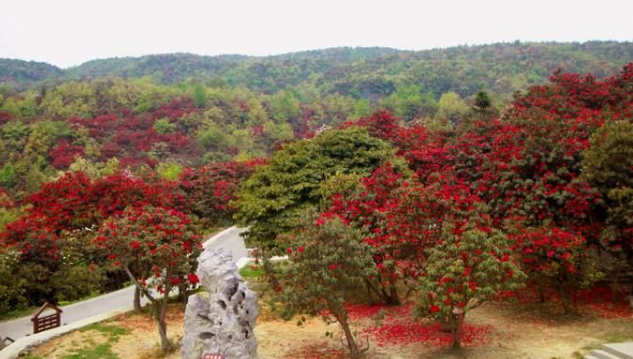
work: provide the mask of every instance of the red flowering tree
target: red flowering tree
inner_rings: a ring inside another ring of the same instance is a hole
[[[488,226],[485,216],[470,221],[462,231],[448,225],[443,228],[440,242],[430,249],[424,270],[420,278],[420,296],[418,312],[421,316],[434,318],[445,324],[452,335],[451,347],[455,349],[461,347],[461,337],[465,317],[468,312],[480,306],[487,301],[504,298],[521,288],[525,275],[511,255],[511,250],[507,238],[503,233]]]
[[[179,186],[186,196],[191,212],[199,217],[208,225],[217,225],[231,223],[234,211],[230,202],[234,199],[235,193],[243,181],[247,180],[258,166],[264,163],[261,159],[247,162],[235,162],[215,163],[197,168],[191,168],[184,171],[181,175],[179,181]]]
[[[165,182],[150,183],[126,173],[122,172],[95,180],[94,182],[82,172],[69,172],[57,181],[47,183],[42,186],[41,190],[28,196],[25,201],[30,207],[27,212],[45,218],[49,226],[58,232],[76,230],[81,230],[99,225],[103,220],[113,215],[123,212],[127,206],[138,207],[150,205],[181,208],[184,202],[171,183]]]
[[[429,175],[446,167],[451,164],[451,158],[445,145],[448,139],[447,134],[440,131],[434,132],[432,135],[423,125],[416,123],[408,127],[401,126],[399,120],[386,111],[382,110],[376,112],[367,118],[362,118],[355,122],[347,122],[340,126],[344,128],[355,126],[367,128],[368,132],[373,136],[387,141],[394,145],[398,150],[397,154],[406,158],[409,163],[410,168],[415,171],[421,181],[425,181]]]
[[[81,156],[83,154],[84,150],[83,146],[76,145],[70,144],[67,140],[63,139],[59,143],[51,152],[50,154],[53,166],[58,169],[67,169],[75,160],[77,156]]]
[[[374,248],[374,260],[381,276],[375,279],[380,283],[377,290],[372,285],[374,281],[368,281],[368,286],[388,304],[398,304],[397,282],[403,279],[406,284],[414,284],[425,264],[426,251],[437,243],[445,225],[450,225],[457,232],[461,232],[469,220],[474,207],[480,200],[474,195],[467,184],[457,178],[449,171],[434,174],[427,179],[428,185],[423,185],[404,178],[402,173],[387,163],[375,171],[369,176],[361,179],[361,183],[356,190],[345,195],[337,194],[332,197],[330,208],[321,215],[322,220],[337,216],[350,226],[364,230],[367,234],[363,241]]]
[[[579,288],[591,285],[603,275],[596,266],[597,260],[595,250],[588,246],[583,236],[557,227],[524,228],[516,235],[511,236],[513,249],[520,255],[524,270],[539,289],[543,301],[545,297],[543,289],[548,287],[557,290],[565,315],[576,310],[576,294]]]
[[[393,235],[392,229],[388,227],[388,219],[393,208],[397,207],[400,201],[403,188],[409,185],[401,171],[387,163],[377,169],[369,176],[360,179],[360,183],[355,190],[344,195],[339,193],[332,196],[330,208],[321,215],[320,224],[333,217],[338,217],[345,223],[358,229],[362,229],[367,234],[362,241],[374,248],[374,261],[377,269],[381,275],[375,278],[366,278],[366,283],[369,289],[386,303],[394,305],[399,303],[396,283],[402,274],[397,265],[404,260],[412,259],[415,254],[420,253],[420,248],[412,246],[414,242],[406,242]]]
[[[17,279],[9,284],[14,295],[0,299],[2,307],[14,309],[26,306],[40,305],[47,301],[52,303],[63,300],[71,300],[84,297],[108,285],[101,271],[91,271],[89,264],[100,256],[85,245],[76,232],[60,231],[55,227],[48,217],[37,213],[28,213],[7,224],[0,234],[0,247],[1,277]]]
[[[147,297],[154,306],[154,315],[158,325],[158,331],[161,338],[161,348],[166,352],[172,347],[168,339],[165,317],[169,296],[173,288],[183,282],[194,284],[199,280],[194,273],[196,268],[196,260],[200,253],[200,237],[193,232],[190,219],[184,214],[175,210],[158,207],[146,206],[141,208],[129,208],[119,216],[112,217],[104,223],[95,239],[95,244],[107,252],[109,258],[117,266],[123,268],[136,287]],[[144,268],[150,268],[148,273]]]
[[[56,272],[63,273],[62,269],[69,267],[83,268],[92,263],[100,264],[106,261],[107,254],[88,245],[93,235],[92,230],[100,226],[105,219],[122,213],[127,207],[140,208],[149,205],[182,208],[184,202],[172,183],[166,182],[151,183],[124,173],[119,173],[93,181],[80,171],[66,174],[57,181],[44,184],[41,190],[28,196],[25,200],[27,206],[24,215],[8,225],[1,235],[6,238],[5,243],[13,248],[38,248],[32,258],[40,256],[47,259],[46,269],[48,274],[37,276],[39,284],[54,292],[53,283],[48,281]],[[56,240],[51,242],[38,235],[26,236],[33,229],[38,229],[38,234],[43,230],[50,231]],[[120,287],[119,277],[115,274],[112,278],[97,285],[103,287]],[[134,302],[135,308],[140,309],[140,291],[135,291]],[[33,294],[34,304],[40,304],[41,295]],[[31,261],[23,258],[19,261],[25,265]],[[49,257],[48,252],[57,254]],[[46,246],[46,252],[41,246]],[[59,292],[52,295],[63,294]]]
[[[344,340],[352,357],[357,359],[367,348],[361,348],[351,328],[347,310],[344,305],[345,301],[355,298],[358,292],[365,289],[365,279],[377,275],[372,258],[372,248],[361,241],[362,233],[358,230],[346,225],[336,218],[315,225],[315,216],[307,214],[301,228],[280,238],[280,245],[286,246],[289,259],[286,271],[279,276],[280,300],[283,304],[283,317],[290,320],[295,314],[321,315],[328,324],[337,323],[343,332]]]

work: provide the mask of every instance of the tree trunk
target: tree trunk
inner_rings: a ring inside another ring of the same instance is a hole
[[[540,303],[545,303],[546,301],[545,293],[543,288],[542,286],[538,286],[538,288],[540,299]]]
[[[456,322],[452,331],[451,345],[451,349],[455,350],[461,348],[461,337],[462,333],[465,314],[463,311],[459,310],[459,312],[453,315]]]
[[[395,284],[391,284],[390,287],[390,293],[391,301],[391,305],[400,305],[401,303],[399,299],[399,297],[396,285]]]
[[[559,282],[558,288],[562,306],[564,311],[565,316],[566,315],[571,313],[570,302],[570,301],[568,297],[568,293],[566,292],[564,284],[561,282]]]
[[[369,297],[373,303],[373,298],[372,294],[374,295],[376,300],[379,301],[384,300],[384,297],[368,279],[365,279],[365,283],[367,288],[368,294],[368,299]]]
[[[167,326],[165,318],[168,305],[169,301],[169,295],[172,288],[171,284],[166,284],[165,286],[162,300],[157,302],[157,307],[155,313],[158,326],[158,330],[161,340],[161,348],[163,353],[168,353],[171,349],[171,344],[167,336]],[[166,278],[170,278],[172,273],[168,270],[166,274]],[[169,283],[168,279],[166,283]]]
[[[139,312],[142,310],[141,301],[141,292],[139,288],[135,286],[134,289],[134,297],[133,299],[134,311]]]
[[[347,321],[346,315],[343,313],[337,313],[336,317],[343,331],[347,341],[348,347],[350,351],[350,356],[353,358],[361,358],[361,351],[360,351],[353,335],[349,327],[349,323]]]
[[[397,289],[394,285],[390,285],[388,293],[383,286],[381,290],[384,303],[391,306],[395,306],[400,304],[400,301],[398,297]]]
[[[171,344],[167,336],[167,327],[165,319],[163,314],[163,316],[158,322],[158,329],[161,341],[161,349],[163,353],[167,353],[169,352],[171,348]]]

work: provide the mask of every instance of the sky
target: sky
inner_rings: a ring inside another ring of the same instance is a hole
[[[46,62],[62,67],[75,66],[92,59],[164,53],[186,52],[203,55],[240,54],[258,56],[343,46],[378,46],[415,50],[499,42],[526,41],[573,41],[606,40],[633,41],[633,0],[520,0],[391,0],[383,1],[363,0],[183,0],[175,1],[151,0],[0,0],[0,58],[13,58]]]

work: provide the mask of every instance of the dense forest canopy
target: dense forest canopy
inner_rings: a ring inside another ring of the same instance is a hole
[[[370,99],[391,94],[398,86],[415,85],[438,96],[451,90],[465,97],[484,87],[500,95],[507,95],[533,84],[545,82],[553,71],[562,68],[567,72],[592,73],[600,78],[616,72],[621,65],[633,58],[633,44],[627,43],[594,41],[583,43],[515,43],[457,47],[419,51],[403,51],[386,48],[332,48],[265,57],[255,57],[235,55],[203,56],[188,54],[153,55],[136,58],[116,58],[91,61],[65,70],[39,63],[10,60],[0,61],[0,81],[22,89],[36,81],[58,82],[73,79],[91,79],[104,76],[130,78],[150,77],[158,83],[171,84],[188,80],[205,81],[209,84],[227,84],[231,86],[243,86],[255,92],[271,93],[296,87],[313,87],[323,94],[335,93]]]
[[[612,74],[633,57],[633,44],[613,42],[561,43],[518,43],[466,46],[414,52],[382,48],[333,48],[266,57],[227,55],[212,57],[187,54],[175,54],[96,60],[65,70],[46,64],[13,60],[0,60],[0,150],[7,155],[0,157],[0,185],[19,198],[68,168],[104,167],[108,161],[117,161],[122,167],[147,165],[167,176],[175,176],[182,168],[220,161],[239,160],[268,156],[282,143],[304,137],[325,125],[333,126],[368,115],[384,107],[405,122],[422,121],[433,127],[445,122],[452,124],[468,112],[478,91],[485,89],[490,93],[493,107],[501,110],[515,92],[546,81],[553,72],[561,68],[569,72],[592,73],[599,78]]]

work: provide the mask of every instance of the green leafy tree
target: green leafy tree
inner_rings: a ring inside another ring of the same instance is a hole
[[[455,349],[460,347],[464,320],[467,313],[488,301],[505,297],[511,292],[521,288],[525,275],[512,257],[507,237],[500,231],[475,224],[472,219],[465,230],[457,233],[450,225],[443,228],[440,242],[429,250],[428,258],[419,283],[419,300],[418,313],[422,316],[434,318],[445,324],[452,336],[451,348]]]
[[[183,167],[177,164],[173,163],[160,163],[157,168],[157,172],[160,177],[164,179],[172,181],[176,181],[182,172],[183,171]]]
[[[344,303],[365,288],[365,278],[377,275],[373,261],[370,246],[362,242],[363,235],[360,231],[346,225],[337,218],[320,225],[315,224],[316,215],[307,214],[300,230],[282,237],[282,245],[286,246],[289,259],[287,268],[281,277],[279,290],[281,294],[279,298],[283,306],[283,317],[287,320],[292,319],[297,314],[307,314],[311,316],[323,315],[323,319],[328,323],[338,323],[344,335],[351,357],[358,358],[367,348],[360,348],[350,324],[350,320]],[[304,320],[299,320],[300,325]]]
[[[203,85],[199,84],[197,84],[193,86],[192,92],[192,96],[194,100],[195,105],[200,108],[204,108],[206,104],[207,98],[207,93],[206,89]]]
[[[475,113],[479,114],[482,121],[488,112],[492,105],[492,101],[488,92],[484,90],[479,90],[475,95],[473,101],[473,109]]]
[[[304,210],[318,206],[322,200],[320,188],[322,182],[337,174],[359,174],[368,175],[386,161],[404,166],[402,161],[395,158],[395,150],[389,145],[381,140],[372,137],[363,129],[352,128],[345,130],[329,130],[312,139],[299,141],[285,146],[274,154],[268,165],[260,167],[245,183],[238,193],[235,205],[237,212],[235,217],[243,226],[250,226],[246,237],[268,249],[277,247],[275,241],[276,236],[295,227]]]
[[[591,138],[589,148],[583,152],[582,165],[582,177],[590,183],[592,187],[599,191],[603,201],[601,209],[601,215],[607,222],[607,227],[604,233],[613,248],[620,248],[631,263],[633,263],[633,247],[628,230],[633,227],[633,124],[627,121],[607,121],[603,126],[597,130]]]
[[[283,123],[298,118],[301,114],[301,110],[299,106],[299,102],[294,96],[291,92],[285,91],[281,91],[271,97],[270,102],[271,107],[274,121],[278,123]]]
[[[462,119],[466,115],[468,114],[469,108],[457,93],[450,90],[449,92],[442,94],[438,102],[438,110],[435,116],[435,118],[439,120],[448,121],[454,123],[458,120]]]
[[[170,122],[171,121],[167,118],[163,118],[156,120],[153,125],[154,130],[160,134],[164,134],[173,132],[176,128],[176,125]]]

